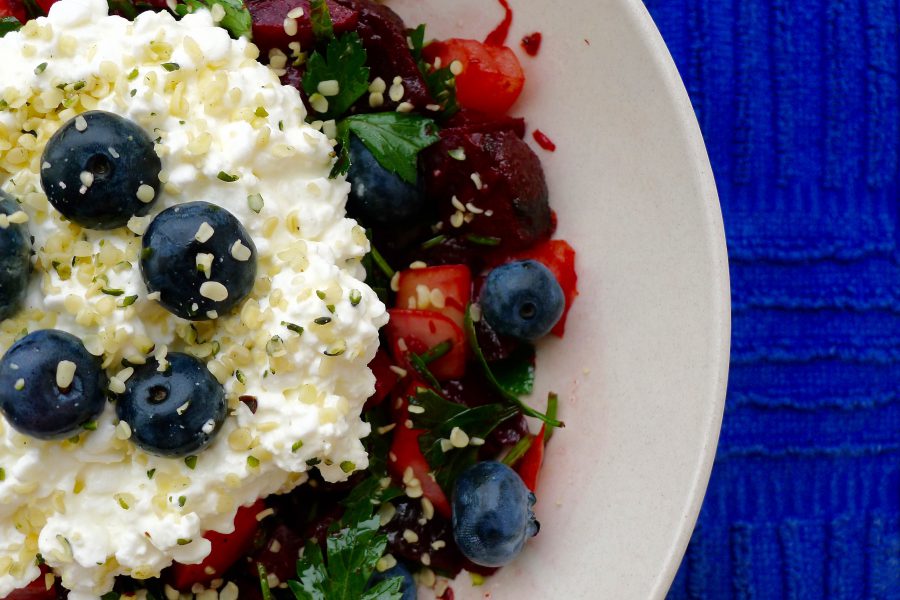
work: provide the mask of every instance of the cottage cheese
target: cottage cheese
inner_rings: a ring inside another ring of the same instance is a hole
[[[334,150],[326,136],[304,123],[305,112],[297,91],[280,85],[275,74],[256,61],[257,49],[245,40],[232,41],[205,10],[177,21],[167,14],[144,13],[133,22],[108,15],[105,0],[62,0],[49,14],[0,40],[0,178],[4,189],[20,200],[35,242],[35,270],[25,310],[0,325],[0,354],[25,330],[55,327],[79,335],[93,354],[101,355],[116,388],[130,375],[122,361],[164,360],[167,351],[186,351],[204,359],[228,392],[230,414],[214,443],[201,453],[193,470],[182,460],[153,457],[137,449],[110,404],[93,429],[70,441],[44,442],[19,434],[0,418],[0,598],[38,577],[35,557],[39,552],[61,577],[73,600],[94,598],[111,589],[114,576],[153,577],[173,561],[196,564],[210,552],[205,530],[229,532],[236,509],[268,494],[287,491],[305,480],[309,460],[332,482],[368,464],[360,439],[370,432],[359,414],[375,383],[367,364],[378,348],[377,329],[387,321],[384,307],[362,281],[361,258],[368,248],[364,233],[344,212],[348,183],[328,178]],[[180,202],[202,200],[222,205],[238,217],[253,237],[259,252],[259,278],[252,294],[237,313],[194,325],[168,314],[148,295],[138,269],[140,236],[153,217],[132,219],[126,230],[86,231],[67,222],[49,205],[40,185],[41,152],[48,138],[68,119],[93,108],[126,115],[152,133],[163,164],[164,187],[153,214]],[[255,415],[238,397],[252,394],[259,403]],[[220,172],[239,177],[234,183],[220,180]],[[106,295],[102,288],[124,290],[121,296]],[[284,324],[303,326],[302,336]]]

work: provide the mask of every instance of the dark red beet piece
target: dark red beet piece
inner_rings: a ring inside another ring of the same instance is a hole
[[[420,563],[422,554],[427,553],[430,559],[430,568],[454,577],[462,569],[487,575],[493,573],[497,569],[490,569],[476,565],[467,560],[460,552],[453,539],[452,526],[449,520],[436,513],[433,518],[422,523],[424,519],[420,501],[407,498],[393,500],[396,511],[393,518],[382,528],[388,539],[388,552],[395,557],[414,564]],[[417,541],[409,542],[403,534],[407,529],[413,531],[418,537]],[[434,541],[446,542],[443,546],[436,549],[432,545]]]
[[[310,18],[311,11],[308,0],[247,0],[245,4],[251,15],[253,26],[253,40],[262,52],[263,58],[271,48],[278,48],[289,54],[288,45],[292,42],[299,42],[304,50],[312,46],[314,40]],[[356,11],[341,5],[332,0],[327,0],[335,31],[339,34],[356,29],[358,15]],[[297,18],[298,30],[296,36],[289,36],[285,31],[284,22],[289,12],[298,7],[303,9],[303,15]]]
[[[481,238],[499,238],[499,244],[479,247],[478,252],[504,253],[526,248],[549,238],[554,230],[548,200],[548,190],[539,158],[523,140],[510,130],[480,132],[465,128],[443,130],[440,142],[422,152],[426,194],[436,206],[442,223],[441,233],[455,237],[477,236]],[[458,208],[459,204],[475,206],[475,211],[466,211],[471,221],[459,223]],[[453,158],[450,153],[458,154],[461,149],[464,160]],[[458,203],[451,202],[454,196]]]
[[[490,116],[473,110],[461,110],[448,120],[444,127],[458,131],[477,133],[482,133],[511,130],[520,138],[525,138],[525,122],[523,118],[507,116],[502,117]]]
[[[293,530],[283,523],[279,523],[267,538],[261,548],[252,554],[245,568],[249,577],[256,576],[258,581],[258,570],[257,563],[261,563],[265,568],[267,573],[275,575],[281,582],[296,577],[296,565],[300,549],[305,546],[305,539]]]
[[[400,102],[411,102],[419,111],[424,111],[426,106],[434,103],[416,63],[409,49],[405,25],[401,18],[387,6],[375,3],[370,0],[336,0],[340,5],[359,14],[357,29],[368,55],[367,63],[371,69],[371,80],[380,77],[385,81],[388,91],[395,77],[401,77],[404,88],[404,95]],[[386,89],[384,96],[384,104],[374,110],[380,111],[393,111],[399,103],[391,100]],[[373,110],[369,105],[369,95],[365,94],[358,104],[357,109],[361,112],[369,112]]]

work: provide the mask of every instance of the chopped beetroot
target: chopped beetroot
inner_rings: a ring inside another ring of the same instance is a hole
[[[525,122],[523,118],[507,116],[498,117],[471,110],[461,110],[446,122],[445,128],[457,131],[463,131],[477,133],[511,130],[520,138],[525,138]]]
[[[289,54],[288,46],[292,42],[299,42],[304,49],[309,48],[314,42],[312,27],[310,19],[311,10],[309,0],[247,0],[246,5],[251,15],[253,26],[253,40],[264,55],[273,48],[278,48]],[[335,32],[339,34],[356,29],[358,15],[355,10],[341,5],[333,0],[327,0]],[[289,12],[297,8],[303,9],[303,14],[297,18],[297,34],[292,36],[285,31],[285,20]]]
[[[425,107],[434,102],[408,46],[406,27],[401,18],[387,6],[375,3],[370,0],[336,0],[340,5],[358,14],[358,25],[356,29],[362,40],[368,55],[367,63],[371,69],[371,78],[381,77],[385,82],[387,87],[383,95],[384,104],[376,108],[380,111],[393,111],[400,102],[409,102],[420,111],[424,111]],[[403,96],[400,101],[391,100],[389,92],[395,77],[401,77],[403,88]],[[369,104],[369,95],[365,94],[356,107],[360,112],[368,112],[372,110]]]
[[[276,576],[281,582],[296,577],[296,565],[299,552],[305,545],[305,539],[283,523],[279,523],[266,538],[261,548],[251,555],[251,559],[245,567],[248,571],[248,576],[252,577],[256,574],[258,579],[258,570],[257,563],[261,563],[265,568],[267,573]]]
[[[441,233],[451,237],[463,237],[476,252],[502,254],[524,249],[549,238],[553,231],[553,222],[548,202],[548,189],[539,159],[529,146],[511,130],[479,132],[468,128],[444,129],[441,141],[422,152],[426,193],[437,208],[441,224]]]
[[[431,519],[424,519],[420,501],[407,498],[393,500],[396,511],[393,517],[382,529],[388,539],[388,552],[397,558],[414,564],[420,563],[423,554],[428,554],[431,568],[449,576],[456,576],[462,569],[483,574],[491,574],[497,570],[482,567],[470,562],[462,555],[454,542],[450,520],[436,513]],[[403,534],[408,530],[416,535]],[[433,545],[437,541],[437,548]]]

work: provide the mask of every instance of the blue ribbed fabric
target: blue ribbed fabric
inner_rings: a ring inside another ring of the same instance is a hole
[[[900,217],[900,0],[645,0],[675,58],[693,102],[706,141],[719,188],[731,262],[733,301],[733,351],[726,413],[715,467],[699,523],[668,598],[731,600],[900,599]]]

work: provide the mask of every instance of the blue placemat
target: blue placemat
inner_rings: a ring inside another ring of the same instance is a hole
[[[896,0],[645,0],[678,63],[703,130],[719,188],[730,254],[733,301],[733,344],[729,392],[717,460],[701,517],[668,598],[757,599],[900,599],[900,212],[900,2]]]

